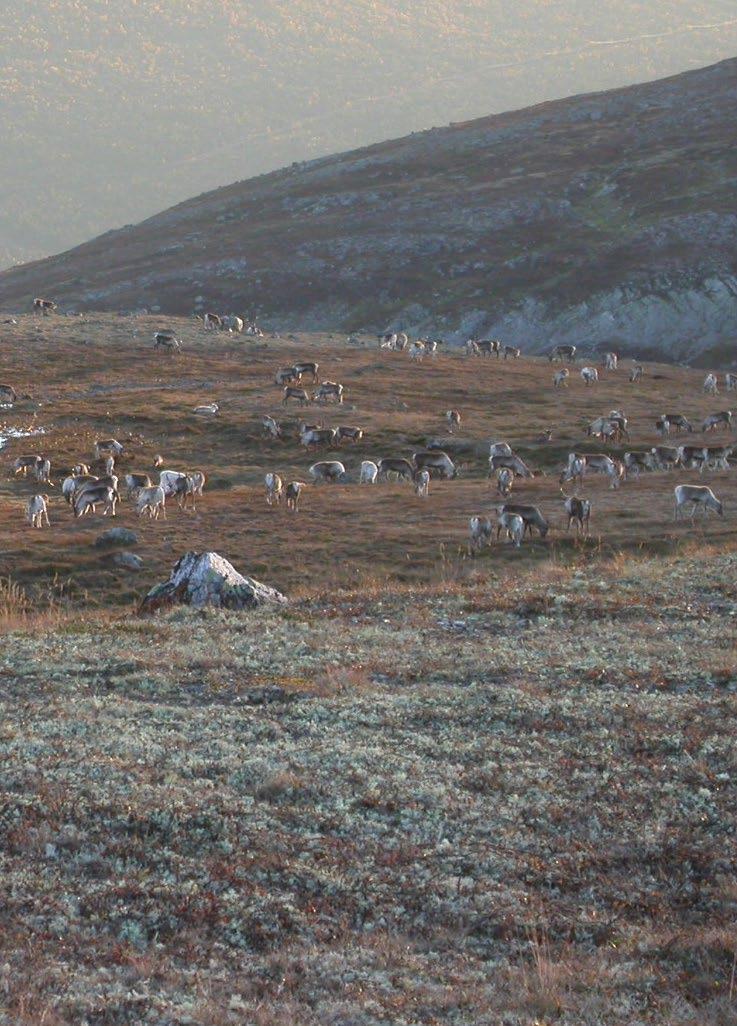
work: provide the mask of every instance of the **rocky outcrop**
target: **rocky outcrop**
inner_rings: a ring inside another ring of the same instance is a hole
[[[169,580],[152,588],[141,604],[141,612],[152,612],[160,608],[176,604],[188,604],[198,608],[210,606],[236,610],[251,609],[265,604],[278,605],[287,603],[286,597],[276,590],[253,579],[242,575],[225,559],[214,552],[201,553],[190,551],[180,558],[174,566]]]

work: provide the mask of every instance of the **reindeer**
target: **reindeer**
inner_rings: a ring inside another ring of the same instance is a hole
[[[305,485],[303,482],[293,481],[287,484],[285,492],[286,498],[286,509],[298,513],[299,504],[301,493]]]
[[[294,371],[301,376],[306,375],[310,375],[313,384],[317,384],[319,381],[318,371],[319,367],[318,363],[311,361],[296,363],[293,368]]]
[[[412,459],[416,471],[426,470],[437,473],[439,477],[446,479],[453,479],[458,476],[458,472],[457,468],[447,453],[441,450],[433,450],[431,451],[419,451],[414,453]]]
[[[43,457],[38,455],[22,455],[17,458],[13,464],[14,474],[16,477],[19,473],[22,477],[27,477],[28,469],[32,470],[36,475],[36,470],[43,461]]]
[[[377,466],[378,478],[384,478],[388,479],[388,474],[395,474],[402,479],[412,481],[414,480],[415,469],[407,459],[403,458],[393,458],[389,457],[380,459]]]
[[[305,389],[287,385],[283,391],[283,395],[282,404],[286,404],[290,398],[299,402],[301,406],[309,405],[310,397]]]
[[[339,404],[343,404],[343,397],[344,387],[342,384],[330,381],[324,381],[318,388],[311,398],[315,401],[321,402],[331,399]]]
[[[365,460],[361,462],[359,480],[360,484],[375,484],[378,476],[378,469],[377,464],[372,461]]]
[[[674,508],[674,520],[679,520],[682,508],[690,502],[692,505],[691,519],[693,521],[697,508],[701,509],[705,516],[711,508],[722,518],[724,514],[723,503],[719,501],[709,487],[692,485],[677,485],[674,490],[675,503]]]
[[[337,429],[329,428],[321,428],[304,425],[301,426],[300,443],[307,449],[311,446],[319,447],[324,445],[328,448],[335,446],[337,438]]]
[[[336,430],[336,440],[338,445],[345,439],[350,441],[355,444],[359,443],[363,438],[363,430],[360,428],[355,426],[339,425]]]
[[[708,373],[705,378],[703,384],[703,391],[711,395],[718,395],[718,383],[716,374],[712,373]]]
[[[725,387],[727,391],[732,391],[737,390],[737,374],[730,372],[725,372]]]
[[[616,371],[618,366],[618,355],[613,352],[607,352],[604,357],[604,369],[611,371]]]
[[[492,524],[489,518],[478,516],[470,517],[469,524],[469,543],[468,545],[469,555],[475,556],[478,551],[485,546],[490,544],[492,535]]]
[[[504,345],[503,350],[503,357],[506,361],[508,358],[517,359],[521,356],[521,349],[510,345]]]
[[[48,514],[48,508],[49,496],[45,494],[39,494],[33,496],[28,502],[26,508],[26,515],[29,522],[33,527],[41,529],[45,520],[46,526],[50,526]]]
[[[567,522],[566,531],[568,532],[573,521],[575,521],[577,533],[582,534],[588,534],[591,509],[591,502],[586,499],[571,496],[565,498],[564,507],[568,518]]]
[[[708,416],[702,423],[702,433],[709,431],[714,431],[718,426],[722,426],[731,432],[732,430],[732,411],[726,410]]]
[[[577,348],[575,345],[558,345],[549,353],[548,358],[550,363],[554,362],[559,359],[563,362],[567,361],[573,364]]]
[[[275,385],[282,386],[294,383],[299,384],[302,378],[302,374],[296,370],[294,366],[290,367],[280,368],[275,375]]]
[[[177,339],[176,335],[172,332],[164,331],[158,331],[153,335],[155,349],[163,349],[171,353],[181,351],[181,340]]]
[[[581,368],[580,375],[586,386],[590,386],[599,380],[598,370],[594,367],[587,367],[589,366]]]
[[[497,490],[502,497],[506,498],[511,494],[515,476],[513,470],[507,467],[500,467],[497,471]]]
[[[644,369],[642,365],[636,364],[630,371],[629,375],[629,379],[630,383],[634,383],[639,382],[642,378],[644,373]]]
[[[44,316],[49,316],[57,308],[56,303],[52,300],[41,298],[35,298],[33,301],[33,308],[34,314],[40,314]]]
[[[223,326],[223,321],[221,317],[214,313],[208,312],[204,314],[203,322],[205,330],[222,330]]]
[[[514,504],[506,503],[502,507],[497,509],[497,513],[510,513],[519,515],[523,519],[526,531],[532,532],[533,527],[538,530],[541,538],[545,538],[549,529],[549,525],[537,507],[533,505],[521,504]],[[497,538],[499,537],[500,527],[497,528]]]
[[[568,381],[570,374],[569,370],[567,368],[563,368],[554,374],[553,378],[554,388],[567,387]]]
[[[309,473],[316,482],[336,482],[346,475],[346,470],[344,464],[339,461],[321,461],[312,465],[309,469]]]
[[[450,434],[454,434],[454,429],[460,427],[461,421],[461,413],[456,409],[450,409],[445,412],[445,418],[448,425],[448,431]]]
[[[265,494],[267,505],[280,504],[283,493],[283,482],[281,477],[277,473],[270,472],[265,475]]]
[[[276,439],[281,437],[282,433],[281,428],[275,419],[267,415],[263,415],[261,418],[261,423],[263,434],[267,437]]]
[[[525,521],[521,515],[509,512],[498,512],[497,527],[497,541],[501,530],[505,530],[508,538],[513,543],[516,548],[520,548],[525,532]]]
[[[668,426],[667,434],[671,428],[675,428],[677,433],[684,431],[690,433],[694,431],[693,427],[686,417],[681,414],[675,413],[667,413],[661,415],[660,420],[665,422]]]
[[[429,470],[425,469],[416,472],[414,479],[415,492],[418,497],[427,498],[429,491],[430,475]]]
[[[501,468],[507,468],[511,470],[515,476],[525,478],[533,478],[534,474],[521,458],[515,454],[509,455],[492,455],[489,459],[490,475],[497,472]]]

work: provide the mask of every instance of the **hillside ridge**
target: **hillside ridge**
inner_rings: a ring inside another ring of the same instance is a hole
[[[561,341],[674,360],[732,363],[737,326],[734,189],[737,178],[737,131],[732,114],[737,93],[737,59],[654,82],[580,96],[434,129],[291,166],[197,196],[132,226],[110,232],[65,253],[0,273],[0,307],[22,310],[39,291],[53,296],[64,310],[146,310],[181,315],[210,308],[242,312],[277,330],[382,330],[390,325],[460,341],[472,335],[496,333],[534,353]]]

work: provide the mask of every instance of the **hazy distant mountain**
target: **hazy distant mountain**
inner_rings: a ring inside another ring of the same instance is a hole
[[[260,316],[267,325],[281,328],[378,329],[391,325],[462,338],[491,331],[535,351],[557,341],[689,357],[709,351],[719,361],[733,359],[737,327],[737,120],[737,60],[641,86],[573,98],[418,134],[333,157],[304,163],[200,196],[133,227],[110,233],[63,255],[0,274],[0,305],[26,309],[34,293],[50,294],[66,309],[150,309],[180,314],[208,308]]]
[[[737,14],[732,0],[621,0],[606,5],[589,0],[523,0],[515,5],[502,0],[345,0],[333,5],[310,0],[190,0],[185,4],[148,0],[122,4],[112,0],[5,0],[0,9],[0,120],[4,130],[0,161],[0,265],[57,251],[107,229],[134,221],[185,197],[296,160],[337,151],[440,124],[519,107],[548,98],[654,78],[727,57],[737,52]]]

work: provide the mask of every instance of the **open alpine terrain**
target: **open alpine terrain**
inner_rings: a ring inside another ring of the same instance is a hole
[[[125,449],[115,465],[123,497],[115,522],[138,532],[144,582],[165,578],[172,562],[186,549],[214,550],[285,592],[351,583],[436,581],[449,571],[466,576],[479,566],[573,558],[582,553],[628,551],[671,552],[699,537],[721,544],[734,533],[731,517],[673,523],[673,487],[681,481],[710,484],[729,509],[737,507],[737,478],[730,470],[645,473],[612,490],[606,477],[587,477],[586,494],[593,502],[590,538],[581,541],[566,532],[558,477],[571,452],[644,451],[659,443],[725,444],[731,432],[700,433],[702,419],[729,406],[730,393],[708,396],[702,391],[704,372],[648,363],[640,383],[629,383],[627,362],[588,388],[572,366],[568,387],[554,389],[552,378],[561,365],[541,358],[468,358],[456,349],[414,363],[406,353],[380,350],[375,338],[301,334],[279,339],[203,331],[202,321],[173,319],[170,324],[182,341],[183,352],[172,355],[152,347],[159,320],[93,314],[80,318],[26,318],[3,326],[4,376],[23,398],[5,412],[9,427],[44,431],[43,436],[10,438],[3,452],[7,470],[0,492],[0,520],[4,540],[0,568],[35,593],[56,585],[104,608],[129,605],[141,592],[140,578],[115,568],[93,543],[108,522],[98,515],[75,519],[60,494],[60,484],[77,463],[95,464],[94,441],[114,436]],[[536,536],[517,553],[496,545],[474,561],[464,559],[470,518],[502,500],[488,476],[489,441],[506,441],[537,475],[515,483],[512,500],[538,505],[553,526],[545,540]],[[195,511],[180,512],[170,500],[166,520],[141,520],[121,481],[130,470],[158,477],[153,457],[163,456],[162,469],[201,470],[208,479]],[[429,500],[418,499],[407,482],[358,486],[361,461],[410,456],[438,441],[460,466],[457,480],[432,480]],[[274,372],[299,360],[318,361],[320,378],[344,384],[344,404],[285,405]],[[360,427],[365,434],[360,442],[308,451],[299,442],[299,421]],[[264,473],[307,482],[298,517],[264,502]],[[584,434],[588,422],[618,409],[628,417],[630,440],[611,447]],[[12,463],[26,452],[50,458],[53,489],[13,474]],[[51,529],[29,533],[22,514],[29,495],[49,492]],[[344,461],[350,484],[312,485],[308,466],[325,458]],[[654,425],[662,413],[682,412],[697,429],[697,434],[659,438]],[[283,427],[282,439],[264,439],[260,417],[271,414]],[[444,416],[450,408],[461,413],[461,426],[450,436]],[[220,409],[214,417],[197,416],[194,407],[215,402]],[[540,440],[551,429],[551,441]]]
[[[700,432],[702,420],[731,406],[721,370],[715,396],[703,392],[704,371],[650,363],[633,383],[628,360],[587,387],[572,362],[567,387],[552,387],[561,364],[526,355],[505,360],[444,350],[420,360],[379,347],[374,336],[307,334],[255,337],[203,330],[202,321],[90,314],[79,317],[25,317],[2,325],[3,381],[18,393],[5,409],[0,490],[0,896],[0,1023],[4,1026],[139,1026],[447,1024],[497,1026],[733,1026],[737,1012],[735,662],[737,480],[733,469],[645,470],[611,488],[605,476],[587,474],[578,492],[593,502],[589,536],[566,532],[559,475],[571,452],[621,455],[663,445],[729,443],[731,431]],[[240,570],[286,593],[288,606],[243,613],[182,608],[141,617],[139,602],[186,550],[217,551]],[[504,536],[468,556],[468,521],[502,501],[488,475],[489,442],[505,440],[536,474],[514,482],[511,500],[538,505],[551,527],[514,547]],[[62,481],[80,461],[98,475],[94,442],[118,439],[121,500],[114,520],[97,510],[77,519],[60,494]],[[166,501],[166,518],[139,517],[121,482],[131,470],[158,478],[159,470],[203,471],[207,480],[194,510]],[[358,484],[361,461],[408,456],[439,440],[460,471],[452,480],[432,479],[425,499],[407,481]],[[284,407],[274,373],[299,361],[318,361],[318,378],[344,384],[344,402]],[[362,427],[363,439],[313,453],[299,444],[298,420]],[[709,485],[725,513],[673,521],[673,488],[678,484]],[[134,530],[141,570],[123,569],[96,539],[113,525]],[[307,482],[297,513],[264,501],[264,473]],[[612,444],[585,436],[585,424],[614,410],[625,413],[630,439]],[[52,486],[14,474],[15,461],[28,454],[50,459]],[[346,481],[312,485],[308,467],[324,458],[344,461]],[[660,438],[654,421],[677,411],[693,422],[695,432]],[[25,519],[25,503],[46,492],[50,525],[34,530]],[[166,326],[181,340],[181,352],[153,349],[153,333]],[[279,420],[282,438],[263,437],[261,416]],[[462,420],[451,436],[444,413],[453,408]]]
[[[388,325],[462,342],[474,335],[495,335],[531,351],[543,351],[551,341],[595,346],[658,359],[715,362],[733,359],[737,326],[734,195],[737,178],[737,59],[654,82],[567,99],[418,133],[351,152],[297,164],[190,199],[147,220],[101,236],[63,254],[0,273],[0,310],[27,310],[36,295],[55,299],[62,310],[150,311],[182,315],[214,309],[244,311],[276,330],[384,330]]]

